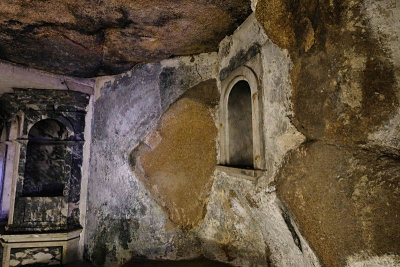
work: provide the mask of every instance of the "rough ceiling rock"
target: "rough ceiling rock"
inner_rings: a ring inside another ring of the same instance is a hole
[[[250,0],[227,1],[221,0],[211,1],[207,0],[191,1],[178,0],[174,1],[159,0],[155,1],[143,0],[132,1],[124,0],[105,1],[101,0],[80,1],[76,0],[35,1],[27,0],[2,0],[0,4],[0,58],[16,63],[56,73],[84,77],[119,73],[125,71],[138,63],[154,61],[178,55],[185,55],[216,51],[219,41],[226,35],[231,33],[251,12]]]

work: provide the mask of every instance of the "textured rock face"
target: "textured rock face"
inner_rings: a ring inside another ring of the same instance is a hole
[[[343,147],[316,142],[305,146],[290,156],[290,160],[282,169],[278,182],[278,194],[290,205],[302,226],[303,233],[319,254],[326,266],[345,266],[346,255],[354,255],[364,251],[374,254],[382,255],[387,253],[400,254],[400,245],[398,241],[400,237],[398,223],[400,216],[400,166],[398,158],[391,157],[360,149]]]
[[[152,195],[166,211],[171,221],[187,229],[197,225],[204,216],[204,208],[212,183],[212,173],[216,164],[216,151],[215,142],[217,131],[212,114],[214,105],[218,102],[219,98],[215,80],[211,80],[191,88],[182,98],[172,105],[166,113],[161,118],[156,130],[149,135],[142,144],[137,147],[131,154],[131,163],[137,176]]]
[[[397,48],[400,44],[400,38],[398,30],[400,15],[398,1],[306,1],[264,0],[258,2],[256,13],[258,21],[264,26],[265,31],[272,41],[282,48],[288,49],[293,63],[290,75],[292,86],[292,97],[293,113],[290,117],[295,126],[307,139],[300,149],[288,155],[278,177],[278,194],[297,217],[301,231],[326,266],[342,266],[346,264],[353,266],[372,263],[378,264],[398,264],[398,260],[386,256],[393,254],[399,255],[398,236],[399,185],[400,179],[398,175],[400,146],[398,136],[400,59]]]
[[[81,1],[71,0],[45,1],[7,0],[0,3],[0,58],[13,62],[57,73],[86,77],[99,75],[120,73],[129,69],[137,63],[155,61],[173,56],[194,54],[215,51],[221,39],[227,34],[231,32],[251,13],[250,0],[230,1],[150,1],[146,0],[134,1],[117,0],[113,1]]]
[[[287,48],[294,63],[291,73],[293,92],[294,121],[298,129],[302,130],[310,139],[314,139],[345,143],[367,143],[368,135],[375,128],[392,117],[397,110],[398,106],[396,73],[399,66],[399,59],[391,55],[387,48],[399,42],[398,33],[388,31],[387,35],[377,32],[367,15],[371,5],[362,1],[332,1],[328,2],[310,1],[287,1],[275,0],[258,2],[257,18],[264,27],[271,40],[283,48]],[[396,13],[384,13],[383,9],[378,15],[371,15],[376,17],[385,16],[394,21]],[[395,12],[395,1],[383,1],[392,3]],[[396,23],[391,26],[393,30],[400,24]],[[388,40],[392,40],[391,44],[386,45]],[[280,12],[271,12],[277,8]]]
[[[230,263],[235,266],[319,266],[318,260],[307,242],[299,233],[297,228],[277,197],[274,186],[264,186],[256,185],[246,180],[222,172],[216,171],[205,218],[197,230],[197,234],[202,243],[203,252],[206,257]]]

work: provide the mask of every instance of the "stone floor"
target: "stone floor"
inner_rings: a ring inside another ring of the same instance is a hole
[[[75,262],[71,263],[64,265],[64,267],[95,267],[95,266],[89,263],[83,262]]]
[[[227,264],[219,262],[213,261],[206,259],[203,258],[199,259],[188,260],[176,261],[132,261],[122,266],[125,267],[131,267],[135,266],[150,267],[188,267],[186,266],[195,267],[215,267],[232,266]]]
[[[230,266],[230,265],[223,263],[209,260],[207,259],[201,258],[199,259],[190,260],[174,261],[150,261],[146,260],[140,261],[132,261],[123,265],[122,267],[131,267],[135,266],[148,267],[188,267],[186,266],[195,267],[219,267]],[[95,266],[89,263],[79,262],[81,263],[74,263],[68,264],[64,267],[95,267]]]

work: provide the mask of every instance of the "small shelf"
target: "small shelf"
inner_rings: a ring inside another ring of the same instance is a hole
[[[63,232],[58,232],[36,233],[28,233],[22,234],[14,233],[4,234],[0,235],[0,238],[2,242],[8,243],[12,243],[35,242],[54,242],[58,241],[60,242],[64,241],[68,241],[72,239],[78,238],[80,234],[82,231],[82,229],[74,229],[76,230],[72,230]]]
[[[217,165],[216,168],[219,171],[224,172],[228,174],[236,177],[245,179],[250,181],[255,182],[259,179],[258,178],[262,176],[264,172],[263,170],[249,169],[240,168],[227,166],[221,165]]]

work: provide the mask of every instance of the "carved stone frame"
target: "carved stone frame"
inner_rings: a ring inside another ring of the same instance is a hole
[[[8,221],[8,228],[16,223],[15,218],[15,207],[17,198],[21,196],[22,190],[26,160],[27,145],[29,141],[28,134],[33,125],[40,121],[47,119],[53,119],[67,125],[65,125],[67,132],[67,139],[74,135],[73,127],[69,122],[65,123],[66,120],[62,120],[63,118],[59,116],[52,116],[48,114],[40,114],[40,116],[34,120],[29,122],[29,124],[25,126],[26,130],[24,133],[20,131],[14,137],[13,141],[17,149],[17,156],[14,160],[14,172],[12,178],[13,181],[11,191],[10,207]],[[68,197],[71,172],[70,170],[66,172],[64,193],[63,196],[63,207],[66,211],[63,213],[67,213]],[[60,141],[66,144],[66,162],[69,167],[71,164],[71,151],[73,146],[76,141]],[[19,124],[16,128],[23,129],[23,125],[26,121],[22,112],[19,112],[18,116],[19,120],[15,122]],[[46,226],[46,223],[40,223],[31,228],[32,231],[39,230]],[[67,219],[65,216],[65,222]]]
[[[240,81],[245,81],[249,84],[251,92],[252,113],[253,147],[253,162],[254,170],[265,170],[265,165],[263,129],[263,98],[262,87],[255,72],[250,67],[243,65],[231,72],[227,78],[221,81],[221,95],[219,109],[219,119],[220,123],[219,126],[220,133],[219,135],[220,143],[219,164],[224,166],[223,170],[226,171],[230,164],[229,146],[230,142],[229,135],[228,108],[228,102],[230,93],[235,84]],[[253,172],[252,176],[257,176],[259,172]],[[243,172],[245,176],[249,172]]]

